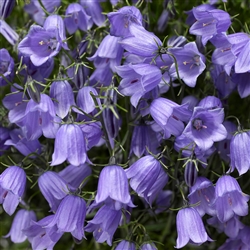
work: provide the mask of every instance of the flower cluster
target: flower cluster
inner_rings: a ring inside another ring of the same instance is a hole
[[[88,245],[92,249],[95,245],[97,249],[140,250],[183,248],[188,244],[199,246],[203,244],[210,249],[250,249],[249,237],[250,229],[248,210],[250,157],[249,101],[250,91],[250,42],[248,26],[238,25],[245,22],[230,16],[239,1],[233,3],[211,0],[206,4],[199,3],[194,7],[187,3],[177,12],[179,5],[173,1],[128,0],[81,0],[74,3],[58,0],[32,0],[28,3],[8,0],[0,0],[0,31],[1,35],[0,60],[0,157],[0,202],[4,215],[4,224],[10,227],[9,233],[4,227],[0,248],[11,249],[13,243],[22,243],[29,249],[78,249],[76,244],[80,244],[80,249]],[[24,16],[20,23],[14,21],[15,15]],[[9,218],[14,215],[12,225]],[[179,35],[173,34],[174,29]]]

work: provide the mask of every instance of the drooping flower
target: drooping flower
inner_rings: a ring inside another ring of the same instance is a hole
[[[109,246],[112,246],[112,239],[122,217],[122,213],[121,210],[115,210],[110,207],[111,206],[103,205],[98,211],[95,215],[95,216],[92,220],[88,221],[88,225],[85,227],[85,231],[89,232],[93,232],[94,237],[97,242],[102,243],[106,241]]]
[[[234,216],[234,215],[245,216],[248,214],[248,205],[247,203],[249,199],[249,196],[243,193],[236,179],[228,175],[224,175],[218,179],[215,189],[215,197],[214,204],[213,204],[218,218],[222,223],[226,222]]]
[[[19,38],[19,35],[7,24],[4,20],[0,19],[0,34],[2,34],[11,45],[15,45],[17,42]]]
[[[140,99],[143,95],[156,87],[160,82],[162,75],[160,69],[156,66],[148,64],[142,63],[140,64],[134,65],[130,64],[117,67],[116,67],[118,75],[122,77],[123,78],[120,84],[118,89],[123,95],[127,96],[131,96],[131,100],[130,101],[133,106],[136,107]]]
[[[115,250],[136,250],[136,247],[134,243],[126,240],[122,240],[116,247]]]
[[[25,171],[21,168],[17,166],[9,166],[0,176],[0,204],[3,204],[3,209],[10,215],[12,215],[15,211],[24,193],[26,185],[26,176]]]
[[[32,249],[53,249],[54,246],[61,237],[63,234],[63,232],[59,231],[56,225],[55,225],[51,227],[46,227],[54,220],[52,219],[56,216],[54,215],[50,215],[42,219],[37,222],[33,221],[31,221],[31,225],[25,229],[23,229],[24,234],[28,237],[28,239],[32,246]]]
[[[38,178],[38,185],[41,192],[49,204],[50,207],[52,212],[56,212],[57,209],[60,204],[60,203],[64,197],[66,197],[69,191],[69,187],[66,182],[60,175],[55,172],[49,171],[48,171],[44,173]]]
[[[88,27],[89,20],[91,17],[87,15],[84,9],[80,4],[76,3],[71,3],[73,4],[69,4],[66,10],[66,16],[64,20],[66,28],[70,35],[74,33],[79,29],[83,31],[87,31]]]
[[[78,166],[85,163],[88,159],[86,152],[86,145],[85,138],[84,134],[79,125],[75,124],[63,124],[58,130],[56,134],[54,150],[54,152],[52,156],[52,160],[51,165],[52,166],[58,165],[62,163],[66,160],[68,160],[70,164],[77,166]]]
[[[6,49],[0,49],[0,87],[8,84],[9,81],[11,84],[14,78],[14,61],[12,57],[11,57]],[[2,75],[4,76],[1,76]]]
[[[194,207],[199,213],[202,217],[205,213],[211,215],[215,215],[215,211],[213,207],[213,205],[215,197],[215,189],[212,182],[206,178],[204,177],[198,177],[196,181],[192,187],[190,187],[190,192],[188,196],[188,198],[191,204],[198,204]]]
[[[169,72],[171,76],[172,77],[176,79],[179,76],[185,83],[187,85],[190,87],[195,87],[197,78],[205,69],[206,68],[205,63],[205,57],[198,50],[197,46],[195,42],[191,42],[181,47],[173,48],[169,49],[169,51],[175,58],[177,62],[177,65],[173,64],[170,68]],[[176,66],[178,67],[178,73],[177,75]]]
[[[108,18],[111,25],[110,30],[110,34],[113,36],[122,37],[126,37],[130,35],[131,35],[129,28],[132,22],[133,23],[142,26],[142,16],[140,12],[136,7],[132,6],[126,6],[121,8],[117,11],[108,13]]]
[[[232,171],[236,168],[238,171],[240,176],[241,175],[245,173],[249,170],[250,166],[250,157],[249,153],[250,143],[250,131],[245,131],[247,132],[239,132],[234,135],[231,139],[230,146],[230,161],[231,171]]]
[[[72,88],[69,83],[68,81],[56,81],[54,82],[53,82],[50,88],[50,95],[54,100],[55,111],[58,116],[63,119],[64,118],[67,116],[71,106],[74,105],[75,105],[74,94]]]
[[[147,197],[150,190],[156,182],[159,175],[160,175],[161,171],[161,165],[159,161],[152,156],[148,155],[141,158],[131,165],[126,171],[127,178],[130,179],[130,185],[135,192],[140,196],[143,197]]]
[[[220,232],[224,232],[228,237],[232,238],[236,238],[239,233],[240,230],[244,228],[244,226],[240,221],[238,216],[235,216],[230,219],[226,222],[222,223],[216,216],[213,217],[208,219],[207,222],[210,225],[216,228]]]
[[[198,147],[205,151],[212,147],[214,142],[223,140],[227,137],[227,132],[226,128],[222,125],[224,117],[224,111],[222,108],[210,109],[210,110],[200,107],[195,107],[191,118],[189,122],[183,132],[183,136],[184,135],[192,140],[196,143]]]
[[[52,227],[56,225],[58,229],[58,232],[70,232],[76,239],[81,240],[85,238],[84,231],[84,223],[86,212],[86,204],[84,200],[80,197],[73,195],[67,195],[61,202],[51,222],[46,226],[47,228]]]
[[[119,210],[127,205],[134,208],[134,204],[132,202],[131,197],[129,193],[129,187],[128,182],[125,171],[124,171],[122,167],[114,165],[111,166],[107,166],[103,168],[101,172],[99,177],[97,193],[95,199],[96,204],[100,204],[104,202],[104,203],[109,206],[113,208],[111,209]]]
[[[140,250],[157,250],[157,249],[154,243],[152,242],[148,243],[145,243],[140,246]]]
[[[212,241],[210,237],[207,234],[203,223],[201,218],[199,214],[195,209],[191,207],[187,207],[187,208],[182,209],[178,212],[176,220],[178,237],[177,239],[176,246],[178,249],[183,247],[187,244],[190,243],[194,244],[199,245],[207,241]]]
[[[11,241],[15,243],[20,243],[24,242],[27,238],[27,237],[23,231],[25,229],[30,226],[31,222],[32,221],[36,221],[36,216],[34,212],[35,211],[29,211],[24,209],[20,209],[16,214],[12,223],[11,228],[8,234],[4,236],[5,238],[10,237]]]

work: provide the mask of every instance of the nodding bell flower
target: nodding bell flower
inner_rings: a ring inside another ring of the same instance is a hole
[[[244,194],[241,189],[236,179],[228,175],[224,175],[218,179],[215,189],[215,197],[214,204],[213,204],[218,218],[222,223],[226,222],[230,219],[235,215],[242,216],[246,216],[248,213],[248,206],[247,202],[249,201],[249,195]]]
[[[54,150],[54,152],[52,156],[52,160],[51,165],[52,166],[58,165],[62,163],[66,160],[71,164],[75,166],[78,166],[85,163],[88,159],[86,152],[86,147],[85,136],[82,130],[79,125],[75,124],[63,124],[58,130],[56,134]]]
[[[116,246],[115,250],[136,250],[136,247],[134,243],[129,241],[124,240],[122,241]]]
[[[32,221],[36,221],[36,216],[34,212],[35,211],[29,211],[24,209],[20,209],[16,214],[12,223],[11,228],[9,232],[4,238],[10,237],[11,241],[15,243],[20,243],[24,242],[27,238],[23,230],[29,227]]]
[[[1,0],[0,3],[0,19],[4,19],[8,17],[11,13],[15,5],[15,1],[9,0]]]
[[[191,207],[187,207],[182,209],[178,212],[176,220],[178,237],[177,240],[176,248],[181,248],[185,246],[186,244],[190,243],[194,244],[199,245],[207,241],[212,241],[212,240],[207,234],[203,223],[201,218],[199,214],[195,209]]]
[[[24,194],[26,183],[26,175],[23,169],[17,166],[9,166],[0,176],[0,204],[3,204],[3,209],[10,215],[12,215],[15,211],[18,205],[21,200],[22,195]]]
[[[129,193],[129,187],[128,182],[125,171],[124,171],[122,167],[114,165],[111,166],[107,166],[103,168],[101,172],[99,177],[97,193],[95,199],[96,204],[100,204],[104,202],[106,205],[111,207],[112,209],[119,210],[127,205],[134,208],[134,204],[132,202],[131,197]]]

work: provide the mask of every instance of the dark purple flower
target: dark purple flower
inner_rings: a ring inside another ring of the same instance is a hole
[[[89,20],[91,17],[87,15],[84,9],[80,4],[76,3],[71,3],[73,4],[69,4],[66,10],[66,16],[64,20],[66,28],[69,34],[73,34],[74,33],[79,29],[83,31],[87,31],[88,27]]]
[[[54,101],[55,111],[58,116],[63,119],[64,118],[67,116],[70,109],[72,105],[75,105],[74,94],[72,88],[69,83],[69,82],[65,80],[66,81],[57,81],[53,82],[50,88],[50,97],[54,99]]]
[[[79,240],[82,240],[82,238],[85,238],[84,231],[84,223],[86,212],[86,204],[84,200],[80,197],[73,195],[69,194],[62,200],[51,222],[46,226],[47,228],[52,227],[56,225],[58,229],[58,232],[69,232],[73,235],[72,236]]]
[[[236,125],[233,123],[229,121],[224,121],[223,124],[227,131],[227,135],[226,139],[223,140],[218,142],[216,146],[218,153],[220,156],[220,158],[227,162],[231,161],[230,160],[230,144],[234,133],[237,129]]]
[[[16,214],[12,223],[11,228],[8,234],[3,237],[5,238],[10,237],[11,241],[15,243],[20,243],[24,242],[27,238],[27,237],[23,231],[25,229],[30,226],[31,222],[32,221],[36,221],[36,216],[34,212],[35,211],[29,211],[24,209],[20,209]]]
[[[176,70],[176,66],[178,67],[178,71],[180,79],[182,79],[185,83],[187,85],[190,87],[195,87],[197,78],[205,69],[206,68],[205,63],[205,57],[198,50],[197,46],[195,42],[191,42],[180,48],[178,47],[169,49],[169,51],[175,58],[177,62],[177,65],[174,64],[171,66],[169,71],[171,76],[172,77],[176,79],[178,76]]]
[[[123,240],[116,246],[115,250],[136,250],[136,248],[135,243],[125,240]]]
[[[51,227],[46,227],[54,220],[52,219],[56,216],[54,215],[50,215],[46,217],[37,222],[33,221],[32,221],[30,226],[25,229],[23,229],[24,234],[28,237],[28,239],[32,246],[32,249],[42,250],[43,249],[53,249],[54,246],[61,237],[63,234],[63,232],[59,231],[56,225],[55,225]]]
[[[212,241],[210,237],[207,234],[203,223],[201,218],[199,214],[195,209],[191,207],[187,207],[182,209],[178,212],[176,220],[178,237],[177,239],[176,246],[178,249],[183,247],[187,244],[190,243],[194,244],[199,245],[207,241]]]
[[[4,150],[5,151],[10,147],[7,145],[5,145],[5,143],[9,138],[10,140],[10,134],[9,136],[10,131],[9,129],[4,127],[0,126],[0,156],[4,154]]]
[[[7,18],[11,13],[15,5],[15,1],[9,0],[3,0],[1,1],[0,2],[0,18],[3,19]]]
[[[97,193],[95,199],[96,204],[101,204],[103,201],[107,205],[111,207],[112,209],[119,210],[127,205],[134,208],[134,204],[132,202],[131,197],[129,193],[129,187],[128,182],[125,171],[124,171],[122,167],[114,165],[111,166],[107,166],[103,168],[101,172],[99,177]]]
[[[0,176],[0,204],[3,204],[3,209],[10,215],[12,215],[15,211],[24,193],[26,184],[26,175],[23,169],[17,166],[9,166]]]
[[[0,19],[0,34],[2,34],[11,45],[15,45],[19,38],[19,36],[5,21]]]
[[[198,204],[194,207],[199,213],[202,217],[205,213],[211,215],[215,215],[215,212],[213,207],[212,207],[215,197],[215,189],[212,182],[206,178],[204,177],[198,177],[195,183],[191,188],[190,186],[190,194],[189,192],[188,198],[191,204]],[[196,203],[200,202],[199,203],[199,204]]]
[[[196,165],[194,161],[192,160],[188,160],[185,164],[184,176],[185,184],[186,182],[187,186],[192,187],[195,183],[197,179],[198,173]]]
[[[224,140],[227,136],[227,132],[226,128],[222,125],[224,117],[224,110],[221,108],[212,109],[208,110],[204,108],[200,107],[195,107],[193,114],[189,122],[183,132],[183,136],[184,135],[194,141],[197,145],[200,148],[204,151],[212,147],[214,142]]]
[[[86,147],[85,136],[79,125],[75,124],[64,124],[58,129],[55,140],[54,152],[52,156],[52,160],[51,165],[52,166],[58,165],[62,163],[67,159],[69,163],[73,165],[78,166],[85,163],[88,159],[86,152]]]
[[[11,84],[14,78],[14,61],[12,57],[11,57],[6,49],[0,49],[0,87],[8,84],[9,81]],[[6,80],[7,78],[7,82]],[[2,75],[4,76],[1,76]]]
[[[79,166],[68,165],[70,166],[68,166],[58,173],[58,175],[68,183],[68,184],[76,189],[80,187],[80,184],[82,188],[84,186],[82,185],[81,185],[85,179],[86,178],[91,175],[92,171],[92,170],[87,164],[83,164]]]
[[[202,45],[206,45],[207,41],[209,40],[216,35],[226,31],[230,27],[231,23],[230,15],[226,12],[222,10],[217,9],[207,10],[202,11],[196,8],[193,9],[193,14],[196,20],[194,24],[190,27],[190,31],[189,29],[190,34],[198,35],[202,37]]]
[[[38,178],[38,185],[41,192],[49,204],[50,207],[52,212],[56,212],[57,209],[62,199],[68,195],[69,189],[67,182],[57,173],[50,171],[48,171],[44,173]]]
[[[145,123],[146,124],[141,124],[137,125],[137,123],[134,127],[133,133],[131,141],[130,152],[131,156],[133,152],[139,159],[143,154],[148,154],[146,148],[146,146],[149,150],[149,151],[155,154],[159,152],[158,148],[160,145],[159,141],[157,137],[157,132],[153,131],[150,125]]]
[[[236,168],[238,171],[240,176],[241,175],[245,173],[249,170],[250,166],[250,156],[249,152],[250,144],[250,132],[248,131],[242,132],[244,131],[236,133],[231,139],[230,146],[230,161],[231,171],[232,171]]]
[[[132,64],[116,67],[118,75],[122,77],[123,78],[120,84],[118,89],[123,95],[127,96],[131,96],[131,97],[130,101],[133,106],[136,107],[141,97],[146,93],[153,89],[160,83],[162,75],[160,70],[157,66],[141,63],[143,64],[132,65]]]
[[[85,227],[85,231],[89,232],[93,232],[93,235],[95,239],[98,243],[102,243],[106,241],[109,246],[112,246],[112,239],[122,217],[122,211],[120,210],[113,210],[110,206],[104,205],[98,211],[95,216],[92,220],[88,221],[88,225]]]
[[[248,97],[250,94],[250,73],[248,70],[248,72],[237,74],[233,74],[231,79],[232,81],[234,86],[238,85],[237,86],[237,89],[240,96],[242,98]],[[250,51],[249,52],[250,54]]]
[[[45,63],[46,62],[51,58],[57,55],[59,52],[62,46],[58,39],[57,34],[54,29],[50,30],[47,30],[37,25],[32,25],[27,36],[19,43],[18,48],[18,49],[22,54],[30,56],[30,59],[35,66],[39,66]]]
[[[213,65],[210,69],[211,76],[216,89],[217,89],[218,93],[220,98],[225,98],[229,96],[236,87],[237,84],[233,81],[232,77],[226,73],[223,66],[222,65],[214,64]],[[246,86],[244,81],[244,84],[241,84],[245,86]],[[237,73],[236,75],[238,75]]]
[[[142,26],[142,16],[140,12],[136,7],[132,6],[126,6],[124,7],[123,7],[117,11],[108,13],[108,18],[111,25],[110,30],[110,34],[113,36],[122,37],[126,37],[130,35],[131,35],[129,28],[132,22],[133,23]]]
[[[216,213],[218,218],[222,223],[226,222],[234,216],[234,215],[245,216],[248,214],[248,205],[247,203],[249,199],[249,196],[243,193],[236,179],[228,175],[224,175],[218,179],[215,189],[215,193],[214,208],[216,209]]]

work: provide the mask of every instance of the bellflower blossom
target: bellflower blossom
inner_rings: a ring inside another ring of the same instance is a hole
[[[0,19],[0,34],[2,34],[11,45],[15,45],[17,42],[19,38],[19,35],[7,24],[4,20]]]
[[[199,245],[207,241],[212,241],[212,240],[207,234],[203,223],[201,218],[199,214],[195,209],[191,207],[187,207],[180,210],[178,212],[176,220],[177,226],[177,231],[178,235],[176,247],[178,249],[183,247],[187,244],[190,243],[194,244]]]
[[[226,222],[234,216],[234,215],[245,216],[248,214],[248,206],[247,202],[249,201],[249,196],[243,193],[236,179],[228,175],[224,175],[218,179],[215,189],[215,198],[214,203],[213,205],[216,210],[216,213],[218,218],[222,223]]]
[[[142,26],[137,25],[132,23],[129,27],[129,30],[131,34],[132,35],[121,40],[121,44],[124,49],[133,54],[144,57],[153,58],[156,54],[159,49],[159,46],[162,46],[162,43],[160,39],[152,33],[148,31]]]
[[[0,3],[0,18],[3,19],[7,18],[11,13],[15,5],[15,1],[7,0],[2,0]]]
[[[241,175],[245,173],[249,170],[250,166],[250,157],[249,153],[250,143],[250,131],[245,131],[247,132],[239,132],[234,135],[231,140],[230,145],[230,160],[231,171],[232,171],[236,168],[238,171],[240,176]]]
[[[70,188],[66,182],[58,173],[50,171],[48,171],[44,173],[38,178],[38,185],[41,192],[49,204],[50,207],[52,212],[56,212],[57,209],[60,204],[61,200],[66,196],[69,191],[69,187]]]
[[[196,22],[191,26],[189,30],[190,34],[198,35],[202,37],[202,44],[205,46],[208,40],[209,40],[214,36],[223,32],[226,32],[229,27],[230,27],[231,23],[230,17],[228,13],[222,10],[216,9],[208,10],[204,10],[202,11],[196,8],[193,9],[193,14],[196,20]]]
[[[21,200],[22,195],[24,194],[26,183],[26,175],[23,169],[17,166],[11,166],[5,170],[0,176],[0,204],[3,204],[3,209],[10,215],[12,215],[15,211],[18,205]]]
[[[9,52],[5,49],[0,49],[0,87],[8,84],[8,82],[7,81],[11,82],[13,81],[14,77],[14,62],[13,58],[9,55]],[[6,82],[6,78],[7,80]],[[2,75],[4,76],[1,76]]]
[[[110,35],[120,37],[127,37],[131,34],[129,28],[129,27],[132,23],[135,24],[142,26],[142,16],[140,12],[136,7],[132,6],[126,6],[121,8],[117,11],[108,13],[107,17],[108,17],[111,26],[110,29]]]
[[[28,55],[35,66],[39,66],[46,62],[51,58],[57,55],[62,47],[65,49],[68,49],[66,42],[63,41],[66,40],[65,29],[63,21],[61,17],[57,15],[52,15],[46,19],[43,27],[36,25],[32,25],[27,36],[20,42],[18,46],[18,50],[25,55]]]
[[[85,200],[80,197],[73,195],[67,195],[61,202],[52,220],[46,227],[46,228],[53,227],[55,224],[58,228],[58,232],[69,232],[73,235],[72,236],[81,241],[84,237],[85,239],[84,230],[84,223],[86,212],[86,205]]]
[[[70,164],[77,166],[78,166],[85,163],[88,159],[86,152],[86,147],[85,136],[79,125],[75,124],[63,124],[58,130],[56,134],[54,150],[54,152],[52,156],[52,160],[51,165],[52,166],[58,165],[62,163],[66,160],[68,160]]]
[[[24,242],[27,238],[27,237],[23,231],[25,229],[30,226],[31,222],[32,221],[36,221],[36,216],[34,212],[35,211],[29,211],[24,209],[20,209],[16,214],[12,223],[11,228],[9,232],[4,238],[10,237],[11,241],[15,243],[20,243]]]
[[[133,106],[136,107],[141,97],[146,93],[153,89],[160,83],[162,75],[160,69],[157,67],[153,65],[142,63],[140,64],[134,65],[130,64],[117,67],[116,67],[118,75],[122,77],[123,78],[119,85],[118,89],[123,95],[127,96],[131,96],[131,97],[130,101]]]
[[[122,241],[116,246],[115,250],[136,250],[136,247],[134,243],[129,241],[124,240]]]
[[[27,139],[28,139],[32,140],[37,139],[43,134],[45,137],[50,138],[55,138],[56,133],[59,127],[59,123],[60,121],[61,120],[56,117],[55,108],[53,103],[50,97],[44,94],[40,94],[40,98],[41,96],[40,103],[35,102],[33,99],[30,99],[26,107],[24,119],[23,117],[22,122],[22,129]]]
[[[56,225],[55,225],[51,227],[47,227],[53,220],[55,216],[56,215],[50,215],[42,219],[37,222],[33,221],[31,221],[31,225],[25,229],[23,229],[24,234],[28,237],[28,239],[32,246],[32,249],[53,249],[54,246],[61,237],[63,234],[63,232],[59,231]]]
[[[183,132],[183,135],[191,139],[196,143],[198,147],[205,151],[212,147],[214,142],[224,140],[227,136],[227,130],[222,124],[224,117],[224,110],[221,108],[212,109],[208,110],[204,108],[200,107],[195,107],[191,118],[189,122]]]
[[[84,9],[80,4],[76,3],[71,3],[73,4],[69,4],[66,10],[66,16],[64,20],[65,25],[67,30],[69,34],[73,34],[74,33],[79,29],[83,31],[87,31],[88,27],[89,20],[91,17],[87,15]]]
[[[205,57],[198,50],[197,46],[195,42],[191,42],[183,46],[182,48],[170,48],[169,51],[172,55],[176,58],[179,76],[185,83],[187,85],[190,87],[195,87],[197,78],[205,69],[206,68],[205,63]],[[178,77],[176,70],[176,65],[172,64],[169,71],[171,77],[176,78]]]
[[[122,217],[122,211],[120,210],[113,210],[110,206],[104,205],[98,211],[95,215],[95,216],[92,220],[88,221],[88,225],[85,227],[85,231],[89,232],[93,232],[94,237],[97,242],[102,243],[106,241],[109,246],[112,246],[112,239]]]
[[[107,166],[103,168],[100,174],[98,184],[97,193],[95,199],[96,204],[100,204],[103,202],[107,205],[105,206],[110,206],[112,209],[119,210],[127,205],[134,208],[134,204],[132,202],[131,197],[129,193],[129,187],[128,182],[125,171],[124,171],[122,167],[114,165],[110,166]]]

